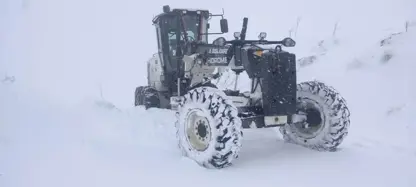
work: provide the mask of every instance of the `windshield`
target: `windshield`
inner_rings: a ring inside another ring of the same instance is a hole
[[[187,37],[188,42],[196,41],[200,41],[207,44],[207,36],[205,33],[207,33],[207,18],[201,15],[194,12],[191,12],[182,16],[181,15],[182,20],[177,19],[181,17],[173,16],[166,16],[161,20],[162,24],[162,32],[165,39],[162,40],[167,41],[167,45],[165,49],[170,56],[176,56],[176,51],[179,40],[184,42],[185,36],[185,32]],[[178,37],[178,33],[180,36]]]
[[[176,32],[171,32],[168,34],[169,38],[169,42],[168,40],[170,55],[175,56],[176,54],[177,40],[176,36],[177,38]],[[194,32],[190,30],[189,30],[187,31],[186,32],[188,37],[188,41],[194,41],[195,36],[196,37]],[[182,38],[185,36],[182,34],[181,38]]]
[[[206,33],[206,21],[201,21],[201,16],[196,14],[190,14],[183,16],[183,22],[185,30],[188,36],[188,40],[191,41],[200,40],[203,42],[207,42],[206,37],[201,37],[201,33]]]
[[[188,36],[188,40],[193,41],[197,40],[196,39],[195,36],[198,32],[198,27],[199,21],[198,21],[196,16],[185,15],[184,17],[183,15],[183,22],[185,30]]]
[[[193,31],[187,30],[189,31],[186,31],[188,38],[195,38],[195,33]],[[169,35],[169,40],[176,40],[176,33],[174,32],[170,32]]]

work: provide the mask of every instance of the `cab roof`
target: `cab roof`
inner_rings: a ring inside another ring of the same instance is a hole
[[[152,22],[155,23],[159,20],[160,17],[169,16],[174,16],[178,14],[179,13],[184,12],[186,14],[200,14],[204,15],[209,16],[209,11],[204,9],[196,9],[180,8],[176,8],[178,9],[174,9],[168,12],[165,12],[158,15],[153,18]]]

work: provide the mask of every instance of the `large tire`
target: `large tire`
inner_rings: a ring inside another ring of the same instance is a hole
[[[134,99],[135,103],[134,101],[134,106],[138,106],[143,105],[142,98],[141,93],[142,95],[142,92],[143,86],[138,86],[140,87],[136,87],[135,92]]]
[[[160,100],[159,95],[157,90],[152,87],[148,86],[140,86],[136,88],[135,93],[135,106],[145,106],[146,109],[153,108],[160,108]]]
[[[184,156],[188,157],[200,165],[206,168],[214,168],[218,169],[230,166],[233,160],[237,158],[242,145],[242,140],[243,136],[241,119],[239,118],[237,109],[233,104],[231,100],[226,99],[226,96],[223,92],[211,87],[199,87],[189,91],[179,105],[177,115],[177,120],[175,124],[177,130],[177,134],[178,145]]]
[[[336,151],[337,148],[342,142],[347,135],[350,122],[350,113],[345,100],[334,88],[328,86],[323,83],[315,81],[311,81],[298,84],[297,89],[297,111],[307,113],[306,121],[300,123],[288,124],[280,128],[280,132],[282,133],[284,140],[292,143],[297,144],[313,149],[321,151]],[[309,128],[305,128],[305,125],[309,125]]]

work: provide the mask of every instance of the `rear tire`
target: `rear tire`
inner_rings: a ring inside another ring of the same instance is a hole
[[[335,151],[347,135],[350,122],[350,113],[345,100],[334,88],[328,86],[323,83],[315,81],[311,81],[298,84],[297,89],[297,111],[306,113],[307,119],[302,123],[288,124],[280,128],[280,132],[282,133],[284,140],[292,143],[297,144],[313,149],[321,151]]]
[[[152,87],[148,86],[140,86],[136,88],[135,93],[135,106],[145,106],[146,109],[153,108],[160,108],[160,100],[159,95],[157,90]]]
[[[188,92],[180,103],[178,108],[176,125],[178,145],[184,156],[188,157],[200,165],[206,168],[214,168],[218,169],[230,166],[233,161],[237,158],[241,148],[243,135],[242,130],[242,124],[241,120],[238,116],[237,108],[233,105],[232,101],[227,99],[225,94],[217,89],[209,87],[198,87]]]
[[[140,86],[136,88],[135,91],[135,101],[134,106],[138,106],[143,105],[141,93],[143,88],[143,86]]]

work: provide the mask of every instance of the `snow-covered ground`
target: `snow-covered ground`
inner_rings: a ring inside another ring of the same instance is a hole
[[[181,157],[177,149],[173,126],[174,115],[171,111],[154,109],[132,108],[134,86],[146,83],[145,62],[156,49],[154,31],[151,25],[151,17],[161,11],[161,5],[170,3],[156,1],[143,8],[143,3],[131,0],[111,1],[49,0],[2,0],[0,7],[0,187],[18,187],[165,186],[317,186],[409,187],[416,186],[416,139],[416,124],[411,118],[416,112],[416,88],[411,86],[416,80],[412,70],[416,69],[414,47],[416,43],[416,26],[408,28],[408,32],[403,32],[406,20],[416,20],[416,3],[410,0],[381,1],[369,0],[365,3],[355,0],[338,2],[326,0],[314,1],[300,0],[280,3],[272,1],[263,4],[275,3],[261,11],[242,4],[240,10],[235,10],[236,3],[226,2],[220,6],[212,2],[171,2],[171,7],[209,8],[219,12],[224,8],[230,24],[230,31],[239,31],[243,15],[249,17],[249,37],[255,38],[259,31],[268,31],[268,39],[275,38],[279,39],[288,35],[288,30],[296,25],[297,17],[301,20],[295,37],[299,46],[290,50],[298,52],[298,58],[314,55],[317,59],[311,63],[302,63],[299,67],[299,80],[319,79],[333,86],[347,99],[351,113],[350,133],[338,151],[333,153],[323,153],[284,143],[276,129],[246,130],[241,155],[232,167],[222,170],[208,170],[200,167],[190,160]],[[382,40],[397,32],[402,32],[380,46]],[[244,76],[238,84],[243,89],[248,88]],[[281,12],[272,17],[267,12],[278,8]],[[337,21],[338,27],[333,37],[333,28]],[[231,38],[232,32],[226,35]]]

